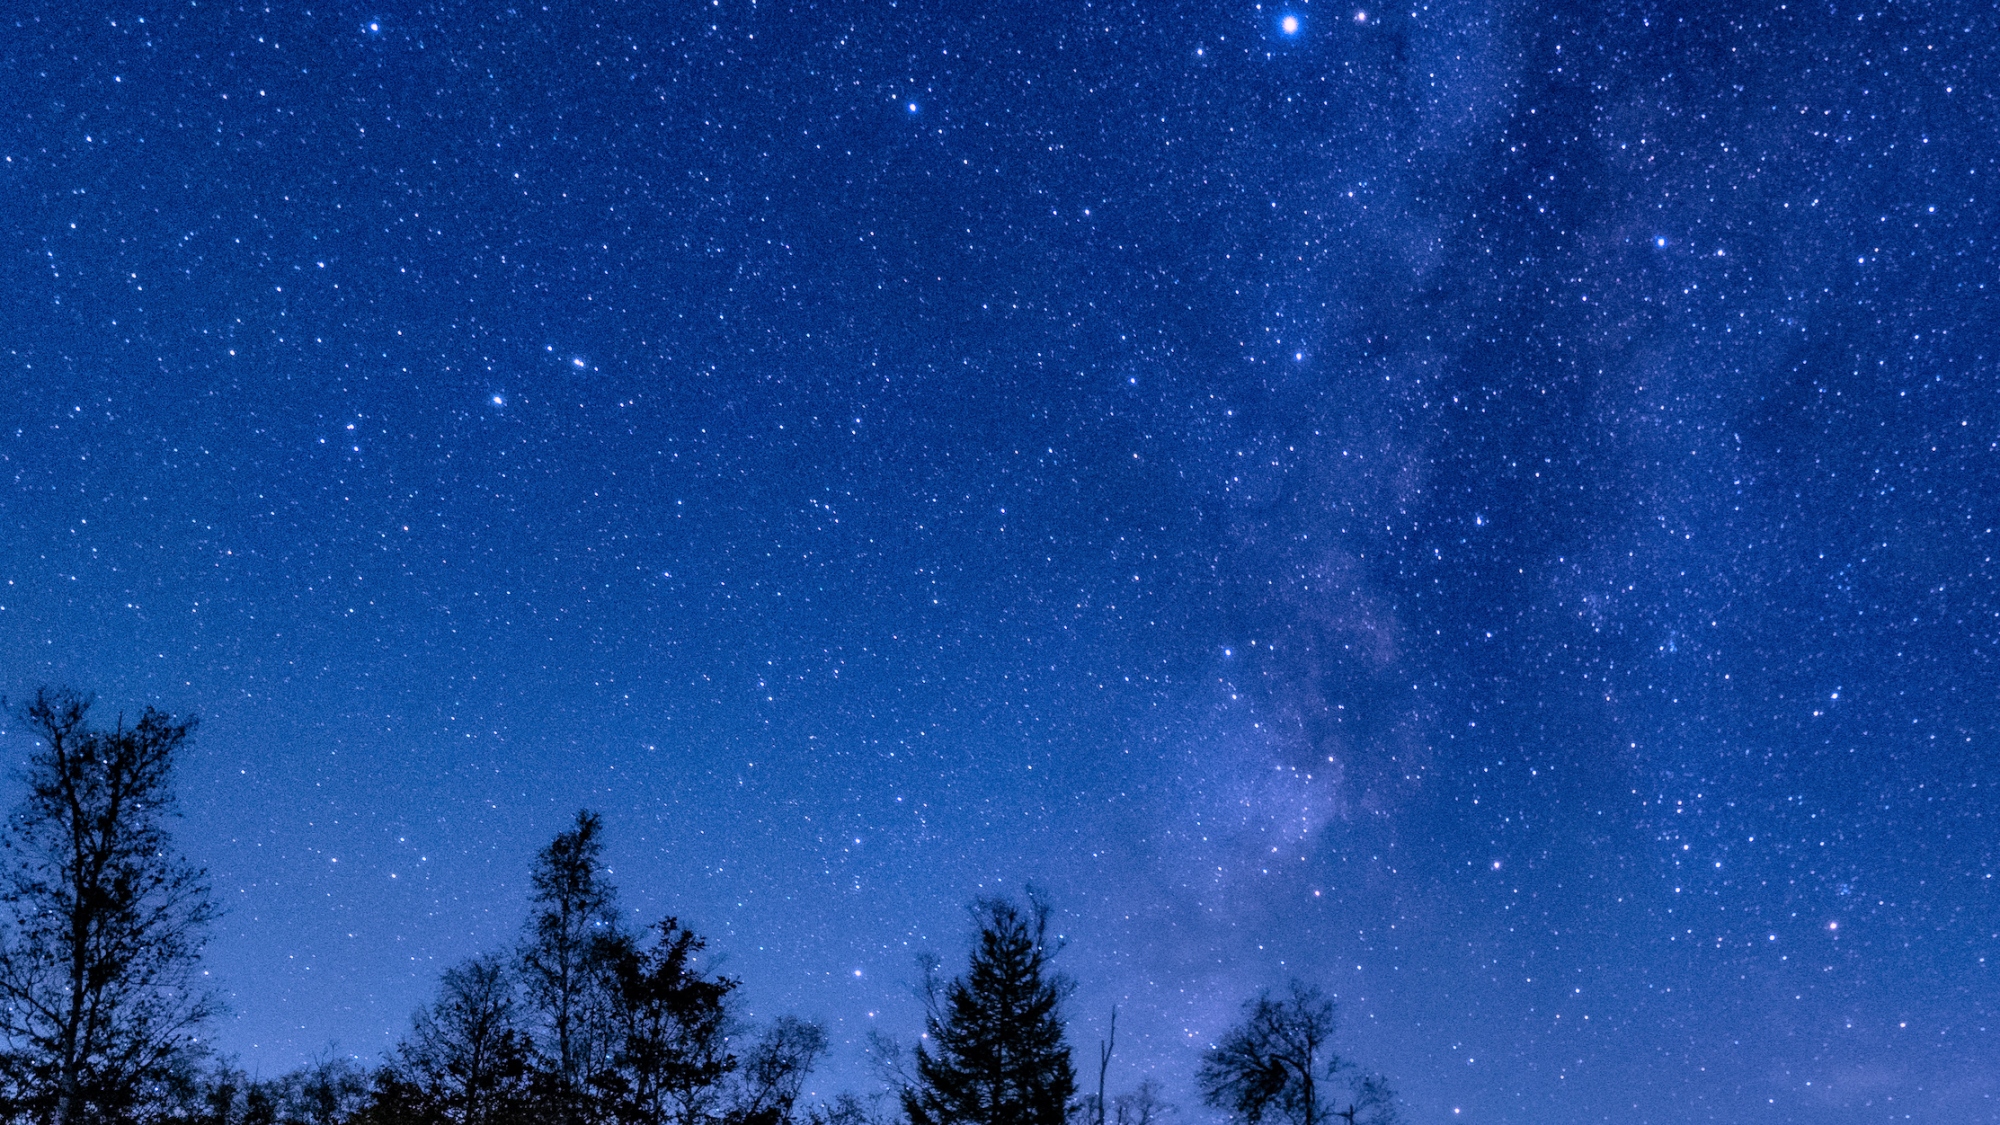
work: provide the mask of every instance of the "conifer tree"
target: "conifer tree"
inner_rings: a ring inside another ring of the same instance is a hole
[[[942,984],[927,977],[927,1042],[918,1046],[914,1059],[914,1081],[902,1090],[903,1107],[911,1125],[1062,1125],[1075,1087],[1075,1070],[1065,1042],[1061,1006],[1070,984],[1048,964],[1056,951],[1048,935],[1049,908],[1031,893],[1025,910],[1002,898],[979,903],[980,932],[964,975]]]

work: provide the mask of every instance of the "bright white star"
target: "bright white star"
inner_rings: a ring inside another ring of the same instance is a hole
[[[1296,15],[1286,15],[1281,20],[1280,27],[1285,35],[1294,35],[1298,33],[1301,25],[1300,20]]]

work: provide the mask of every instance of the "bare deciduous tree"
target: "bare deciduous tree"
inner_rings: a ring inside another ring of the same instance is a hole
[[[490,955],[469,960],[443,974],[438,1000],[417,1013],[411,1036],[398,1047],[393,1063],[378,1079],[373,1117],[386,1121],[411,1120],[446,1122],[456,1125],[484,1125],[517,1121],[524,1109],[529,1045],[516,1026],[517,1002],[503,960]]]
[[[1283,998],[1262,992],[1245,1006],[1243,1020],[1210,1051],[1197,1076],[1206,1103],[1249,1125],[1272,1121],[1295,1125],[1328,1125],[1337,1117],[1352,1125],[1392,1125],[1396,1118],[1394,1098],[1379,1078],[1356,1071],[1333,1051],[1331,1041],[1336,1022],[1335,1004],[1318,989],[1293,980]],[[1351,1097],[1340,1098],[1344,1086]]]
[[[589,1116],[591,1088],[614,1048],[611,1020],[616,1000],[613,964],[626,940],[620,931],[613,887],[602,873],[601,817],[580,810],[573,829],[559,834],[538,856],[531,877],[534,907],[519,957],[521,980],[538,1023],[542,1096],[554,1122],[578,1122]]]
[[[352,1060],[334,1055],[330,1052],[307,1066],[284,1076],[276,1084],[280,1092],[280,1120],[305,1125],[338,1125],[349,1120],[365,1106],[369,1090],[367,1073]]]
[[[1163,1097],[1159,1084],[1148,1077],[1133,1092],[1115,1097],[1112,1103],[1112,1125],[1159,1125],[1176,1112],[1176,1107]]]
[[[216,1008],[196,971],[206,926],[217,914],[203,873],[176,854],[166,827],[174,811],[173,767],[193,724],[149,707],[129,726],[122,715],[109,729],[89,724],[90,698],[66,689],[42,689],[14,715],[36,743],[23,774],[27,795],[8,820],[0,896],[7,918],[0,950],[0,1077],[14,1116],[66,1125],[145,1118],[163,1088],[179,1082],[187,1057],[198,1050],[197,1031]]]
[[[735,1100],[726,1118],[741,1125],[778,1125],[791,1120],[805,1079],[827,1050],[828,1038],[823,1026],[788,1015],[775,1020],[740,1061]]]

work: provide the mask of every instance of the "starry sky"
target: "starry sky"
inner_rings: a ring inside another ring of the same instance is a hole
[[[757,1019],[787,1011],[825,1021],[836,1047],[815,1088],[874,1090],[865,1034],[916,1035],[915,953],[963,956],[972,899],[1036,883],[1056,906],[1080,1062],[1119,1007],[1113,1093],[1154,1075],[1198,1122],[1191,1070],[1252,991],[1301,976],[1340,998],[1346,1053],[1392,1078],[1417,1123],[2000,1121],[2000,823],[1995,823],[2000,163],[1992,4],[1436,1],[1391,8],[1240,2],[283,2],[11,3],[0,67],[0,681],[14,699],[48,681],[202,718],[183,768],[180,840],[226,904],[206,966],[232,1006],[216,1044],[269,1076],[330,1050],[375,1059],[453,961],[516,939],[531,856],[583,806],[601,811],[627,918],[675,914],[707,936]]]

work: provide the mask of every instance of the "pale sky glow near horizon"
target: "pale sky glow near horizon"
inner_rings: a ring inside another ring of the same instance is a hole
[[[583,807],[600,812],[626,920],[679,916],[742,985],[745,1019],[818,1018],[835,1044],[812,1089],[878,1091],[868,1033],[915,1040],[919,952],[962,964],[974,899],[1039,886],[1056,909],[1080,1070],[1118,1007],[1112,1093],[1153,1077],[1199,1123],[1193,1071],[1249,995],[1299,977],[1339,998],[1342,1052],[1391,1079],[1413,1124],[2000,1122],[1996,756],[2000,414],[1991,6],[1113,3],[246,5],[205,1],[120,8],[30,2],[9,12],[0,132],[0,690],[68,682],[117,709],[196,713],[178,833],[225,905],[204,965],[231,1005],[216,1045],[265,1076],[329,1052],[379,1059],[453,962],[518,938],[531,857]]]

